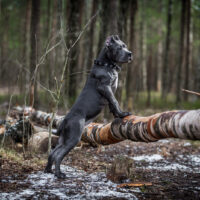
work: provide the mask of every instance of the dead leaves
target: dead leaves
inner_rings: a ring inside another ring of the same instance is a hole
[[[134,187],[139,187],[146,186],[150,186],[154,185],[150,182],[135,182],[133,183],[125,183],[118,185],[117,184],[117,188]]]

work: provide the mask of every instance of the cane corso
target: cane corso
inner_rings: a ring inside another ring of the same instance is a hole
[[[121,67],[116,64],[130,63],[132,59],[132,52],[129,51],[125,43],[121,41],[117,35],[113,35],[108,37],[98,57],[95,61],[85,85],[81,93],[73,106],[60,125],[58,129],[59,141],[56,147],[52,151],[49,156],[47,165],[45,169],[45,173],[52,173],[52,166],[55,161],[55,175],[59,178],[65,178],[65,174],[60,171],[60,165],[64,157],[68,154],[70,150],[74,148],[80,140],[82,132],[86,123],[98,115],[106,104],[108,104],[110,111],[113,113],[114,117],[122,118],[131,114],[128,112],[124,112],[120,109],[119,104],[114,95],[117,88],[118,82],[118,72],[120,71]]]

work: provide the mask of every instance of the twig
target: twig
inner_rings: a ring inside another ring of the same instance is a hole
[[[184,92],[185,92],[196,95],[200,96],[200,93],[188,90],[184,89],[181,90]]]
[[[35,80],[37,84],[38,83],[40,86],[40,87],[50,93],[50,94],[53,99],[54,101],[55,99],[55,93],[56,92],[52,91],[46,87],[45,87],[43,83],[40,82],[42,81]],[[29,74],[31,74],[31,73],[27,68],[23,67],[21,63],[17,60],[16,61],[17,66]]]
[[[33,75],[31,79],[30,85],[30,89],[33,90],[33,91],[29,92],[33,94],[33,96],[32,94],[33,98],[32,102],[30,106],[33,107],[34,103],[34,91],[36,89],[34,89],[36,81],[37,74],[39,66],[42,64],[43,64],[44,61],[47,55],[54,49],[59,45],[61,44],[61,39],[60,41],[50,48],[49,49],[50,41],[47,45],[45,52],[40,58],[38,62],[35,67],[35,69]],[[51,93],[51,95],[53,98],[54,99],[53,93]],[[36,60],[37,62],[37,59]]]

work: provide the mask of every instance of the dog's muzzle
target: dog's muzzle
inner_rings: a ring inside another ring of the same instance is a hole
[[[133,60],[133,56],[132,52],[129,52],[128,55],[128,63],[129,63]]]

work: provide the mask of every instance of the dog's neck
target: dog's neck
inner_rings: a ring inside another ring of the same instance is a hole
[[[122,70],[120,69],[122,68],[115,63],[117,62],[115,62],[110,58],[108,56],[107,51],[108,51],[106,47],[104,47],[101,51],[98,57],[94,62],[95,65],[102,66],[109,66],[114,69],[118,71]]]

